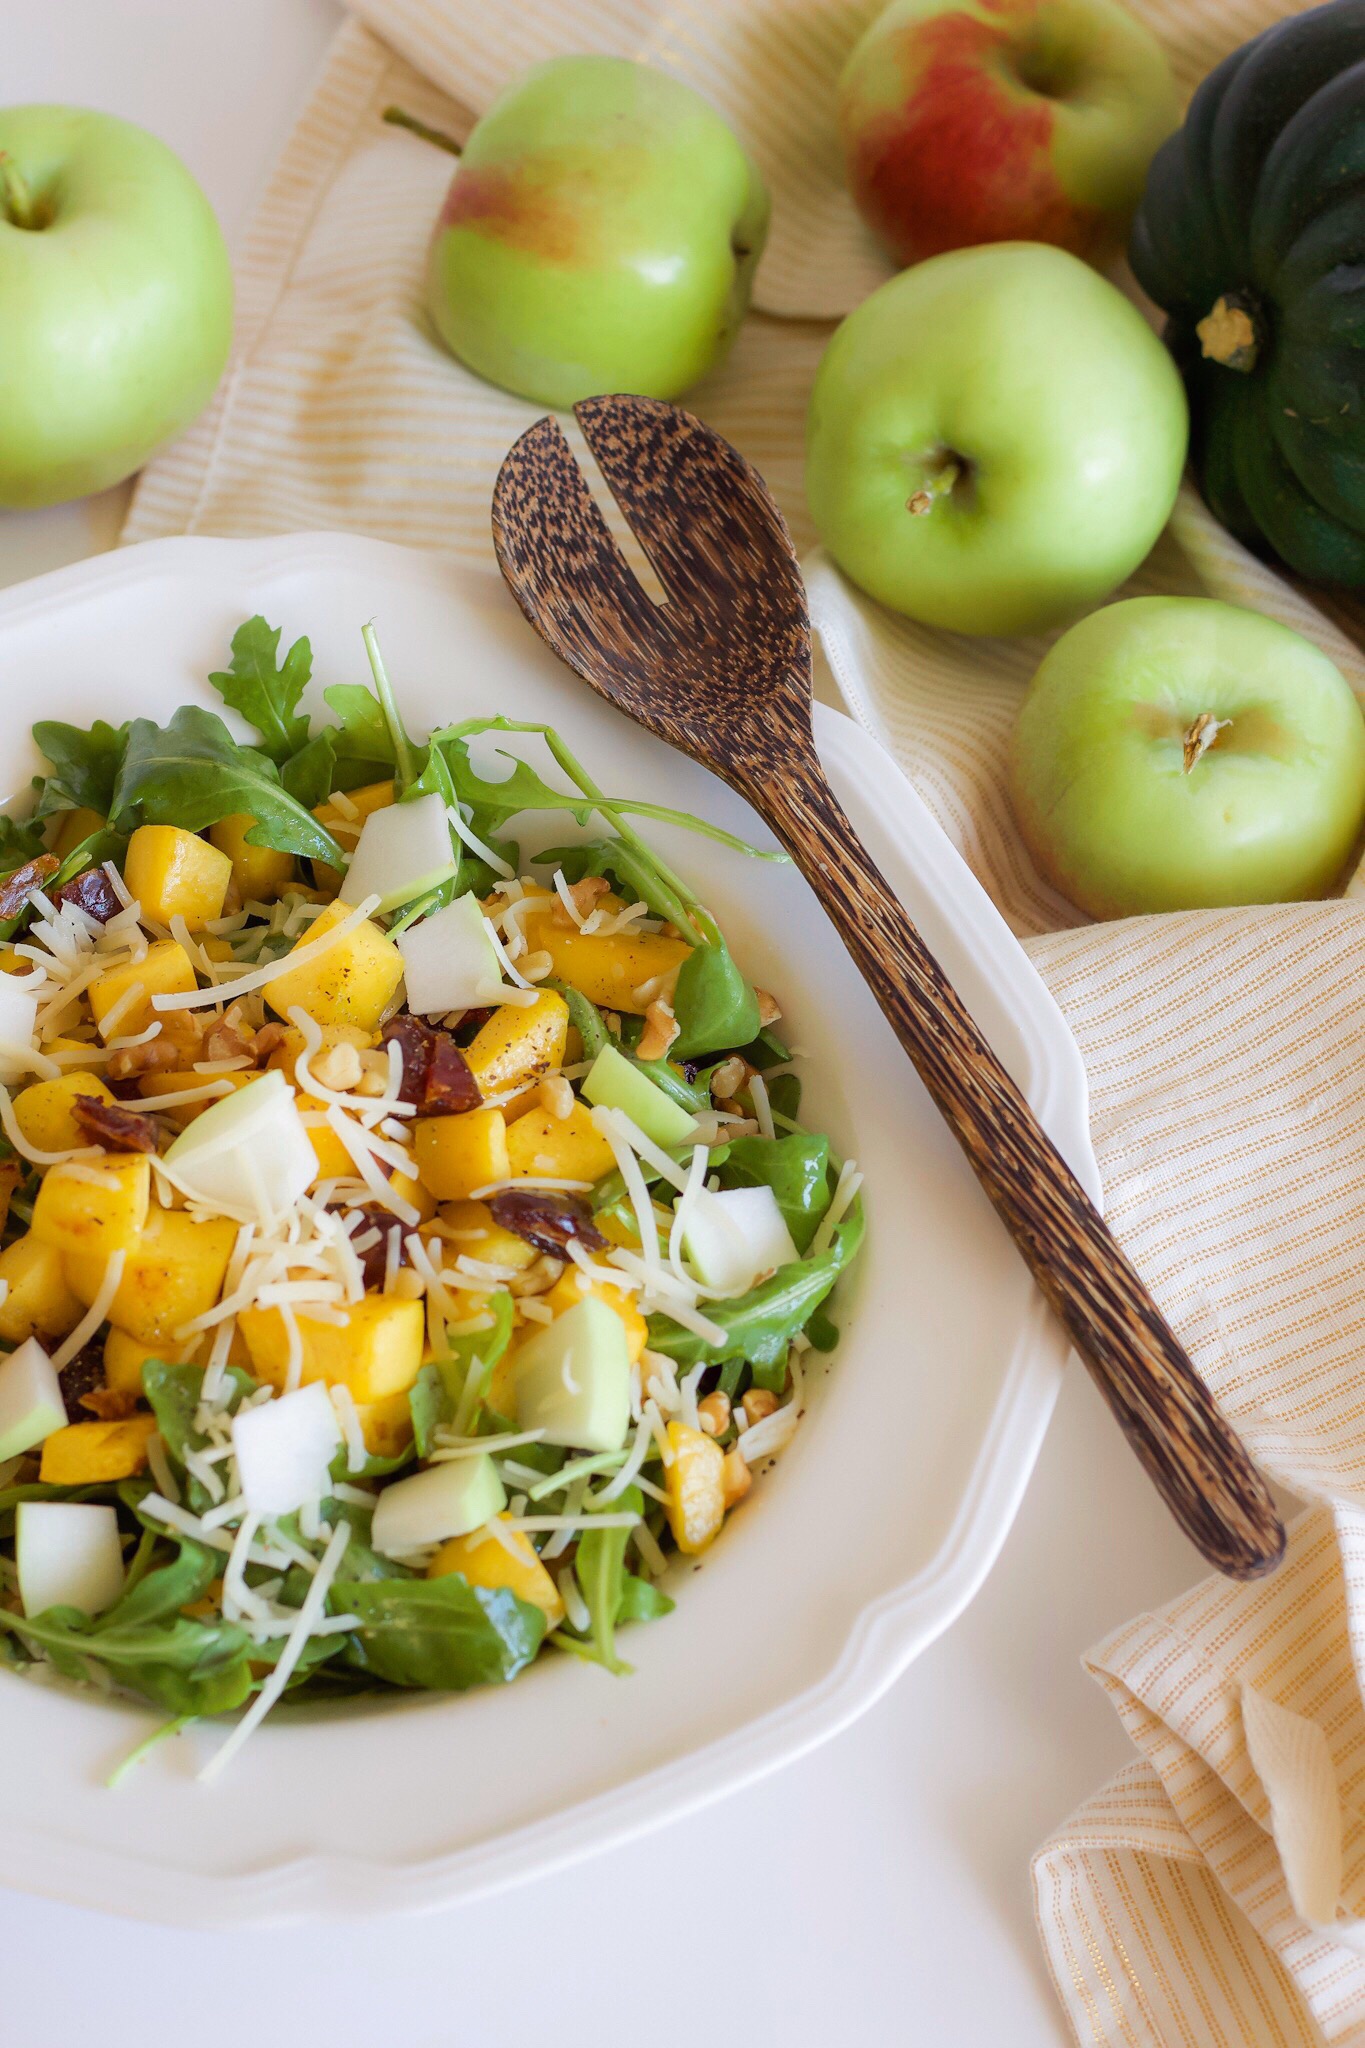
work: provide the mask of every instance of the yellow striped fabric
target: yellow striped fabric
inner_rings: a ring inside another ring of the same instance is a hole
[[[1365,1978],[1350,1928],[1306,1921],[1296,1814],[1335,1783],[1321,1833],[1342,1822],[1342,1912],[1364,1912],[1365,1378],[1357,1364],[1365,1331],[1365,892],[1358,874],[1340,902],[1090,926],[1041,881],[1015,830],[1005,792],[1004,757],[1020,695],[1045,642],[961,641],[900,620],[861,599],[818,553],[801,488],[803,410],[831,322],[889,274],[842,189],[832,83],[875,0],[357,0],[238,255],[239,331],[231,370],[210,412],[143,476],[124,537],[345,528],[432,549],[492,572],[487,507],[501,454],[539,410],[478,381],[441,350],[423,310],[424,247],[452,169],[445,158],[379,119],[390,101],[458,134],[519,69],[553,53],[588,50],[643,58],[692,82],[731,118],[768,177],[775,213],[755,306],[732,355],[688,400],[764,471],[803,550],[825,662],[853,712],[889,748],[1027,946],[1077,1034],[1090,1076],[1095,1137],[1113,1224],[1261,1460],[1316,1507],[1296,1532],[1290,1567],[1252,1592],[1216,1584],[1120,1633],[1091,1658],[1142,1757],[1041,1850],[1035,1868],[1040,1932],[1077,2039],[1109,2045],[1365,2042]],[[1244,554],[1187,493],[1132,592],[1205,592],[1268,610],[1327,648],[1365,701],[1365,659],[1325,612]],[[1141,0],[1188,90],[1222,55],[1284,11],[1276,0]],[[1252,1682],[1260,1715],[1301,1734],[1318,1774],[1262,1784],[1242,1729]]]

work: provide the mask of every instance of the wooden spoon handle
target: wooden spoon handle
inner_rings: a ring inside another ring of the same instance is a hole
[[[824,907],[1054,1310],[1177,1522],[1210,1562],[1233,1578],[1254,1578],[1274,1568],[1284,1551],[1285,1532],[1265,1483],[1086,1193],[1050,1142],[856,835],[812,753],[774,770],[770,759],[761,780],[735,774],[737,785],[790,851]]]

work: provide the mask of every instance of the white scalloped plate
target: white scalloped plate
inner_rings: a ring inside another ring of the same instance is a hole
[[[0,1674],[0,1751],[9,1761],[0,1827],[2,1882],[93,1907],[175,1924],[246,1924],[435,1907],[575,1859],[703,1803],[801,1754],[861,1713],[973,1597],[1009,1528],[1052,1408],[1066,1349],[988,1206],[831,930],[793,869],[747,862],[704,840],[669,831],[660,845],[720,912],[742,962],[783,1000],[788,1031],[810,1053],[807,1110],[867,1172],[869,1243],[841,1311],[847,1334],[794,1445],[699,1567],[680,1572],[675,1615],[628,1637],[633,1679],[548,1657],[511,1688],[450,1698],[425,1696],[268,1724],[212,1790],[193,1775],[220,1735],[201,1728],[155,1752],[118,1793],[102,1789],[109,1768],[153,1723],[137,1709]],[[544,652],[495,577],[458,572],[438,558],[345,536],[252,541],[170,540],[95,560],[0,596],[0,733],[15,794],[36,765],[27,729],[33,717],[166,716],[182,701],[213,701],[202,679],[223,660],[232,628],[254,610],[314,644],[316,685],[365,676],[358,630],[372,616],[414,728],[495,710],[556,723],[608,791],[669,802],[760,838],[763,832],[732,792],[613,714]],[[819,752],[853,820],[1072,1166],[1096,1195],[1081,1059],[1052,1001],[993,907],[885,754],[848,718],[817,706]]]

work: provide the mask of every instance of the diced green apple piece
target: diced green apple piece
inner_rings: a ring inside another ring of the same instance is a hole
[[[346,902],[357,905],[372,895],[380,898],[380,910],[395,908],[434,886],[452,870],[454,851],[444,798],[435,791],[411,800],[381,807],[365,818],[345,877]]]
[[[491,1458],[481,1453],[440,1464],[386,1486],[380,1494],[373,1517],[371,1537],[373,1547],[383,1555],[398,1557],[471,1532],[489,1521],[506,1507],[506,1492]]]
[[[100,1614],[118,1601],[124,1587],[124,1565],[116,1511],[108,1504],[26,1500],[17,1506],[15,1522],[15,1556],[24,1614],[33,1616],[54,1607],[73,1607],[88,1615]]]
[[[718,1192],[703,1190],[692,1198],[683,1232],[684,1247],[696,1275],[703,1285],[727,1296],[746,1293],[761,1275],[796,1260],[799,1256],[772,1189],[763,1185]]]
[[[288,1215],[317,1174],[317,1158],[283,1072],[271,1071],[202,1111],[167,1149],[166,1163],[190,1194],[240,1222]]]
[[[606,1303],[589,1295],[528,1337],[518,1349],[514,1384],[518,1425],[524,1430],[540,1430],[548,1443],[595,1452],[615,1451],[624,1443],[630,1424],[630,1362],[624,1322]]]
[[[478,1007],[498,1000],[503,975],[481,905],[469,892],[399,934],[396,942],[403,957],[408,1008],[418,1016],[441,1015],[451,1010]]]
[[[614,1046],[603,1046],[582,1084],[582,1096],[593,1105],[622,1111],[649,1140],[664,1148],[687,1145],[695,1136],[695,1119]]]
[[[67,1418],[58,1375],[37,1339],[30,1337],[0,1362],[0,1464],[31,1449],[66,1424]]]

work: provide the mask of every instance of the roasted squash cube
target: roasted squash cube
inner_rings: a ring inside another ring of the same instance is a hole
[[[33,1206],[32,1234],[67,1255],[90,1256],[102,1265],[115,1250],[134,1252],[147,1222],[150,1199],[151,1170],[147,1154],[118,1154],[96,1161],[60,1163],[46,1171]]]
[[[303,1349],[302,1384],[317,1380],[347,1386],[358,1405],[380,1402],[411,1387],[422,1365],[426,1310],[421,1300],[369,1294],[349,1309],[346,1324],[322,1322],[300,1313],[297,1319]],[[278,1307],[244,1309],[237,1323],[250,1352],[253,1371],[259,1379],[281,1390],[286,1384],[290,1349],[287,1325]]]
[[[142,1367],[149,1358],[158,1358],[167,1363],[175,1363],[179,1353],[178,1346],[164,1346],[159,1350],[125,1331],[111,1324],[106,1334],[103,1350],[103,1364],[106,1384],[111,1390],[142,1395]]]
[[[194,833],[174,825],[144,825],[133,831],[122,868],[126,886],[148,917],[167,925],[175,915],[183,918],[190,931],[202,930],[206,924],[222,915],[224,899],[233,871],[230,856]]]
[[[15,1346],[34,1335],[49,1345],[66,1336],[81,1318],[85,1307],[67,1284],[60,1250],[29,1232],[0,1251],[0,1278],[7,1288],[0,1303],[0,1339]]]
[[[508,1129],[499,1109],[473,1110],[460,1115],[417,1119],[413,1135],[419,1178],[439,1201],[454,1201],[472,1196],[477,1190],[509,1178]]]
[[[79,1422],[60,1429],[43,1442],[39,1479],[46,1484],[73,1486],[111,1482],[136,1476],[147,1466],[147,1443],[158,1427],[153,1414],[136,1413],[120,1420]]]
[[[487,1097],[527,1084],[563,1065],[569,1018],[568,1005],[555,991],[542,991],[532,1005],[501,1005],[479,1030],[464,1054],[481,1093]]]
[[[555,976],[601,1007],[627,1014],[644,1015],[655,994],[640,995],[637,991],[667,989],[692,949],[684,941],[655,933],[584,934],[556,923],[552,912],[528,916],[522,921],[529,949],[548,951],[553,959]]]
[[[230,860],[233,880],[243,901],[273,902],[289,887],[294,875],[294,856],[290,853],[248,843],[246,834],[256,827],[257,820],[250,814],[233,814],[208,827],[210,843]]]
[[[510,1590],[516,1597],[538,1607],[545,1613],[547,1628],[556,1627],[564,1614],[564,1605],[556,1583],[539,1558],[528,1537],[505,1515],[497,1516],[506,1533],[501,1538],[482,1528],[443,1543],[427,1567],[427,1575],[432,1578],[458,1573],[473,1587]]]
[[[667,1496],[666,1515],[678,1549],[686,1554],[697,1554],[712,1541],[724,1521],[723,1450],[713,1439],[681,1422],[671,1421],[666,1428],[672,1459],[664,1468],[664,1486]]]
[[[266,986],[265,997],[270,1007],[282,1018],[297,1004],[321,1025],[350,1024],[368,1031],[376,1030],[403,977],[403,957],[398,948],[372,920],[364,920],[330,945],[318,945],[349,914],[350,906],[339,900],[328,907],[303,934],[295,950],[311,949],[307,958]]]
[[[436,1198],[420,1179],[403,1172],[395,1172],[390,1176],[389,1185],[394,1195],[417,1209],[420,1223],[425,1224],[435,1216],[437,1208]]]
[[[510,1174],[514,1177],[559,1178],[593,1183],[615,1167],[615,1156],[609,1143],[594,1126],[589,1108],[577,1100],[567,1119],[542,1108],[533,1109],[508,1126],[507,1141]]]
[[[34,1082],[15,1096],[13,1106],[16,1122],[29,1144],[39,1151],[57,1152],[85,1146],[91,1141],[75,1120],[72,1103],[79,1096],[93,1097],[107,1103],[116,1099],[101,1077],[86,1071],[74,1071],[53,1079]]]
[[[90,985],[89,995],[92,1012],[104,1038],[135,1035],[158,1018],[152,1004],[153,995],[188,993],[198,988],[194,967],[187,953],[176,940],[154,941],[142,960],[107,969]],[[141,992],[126,1000],[135,988]]]
[[[176,1346],[178,1328],[208,1311],[218,1301],[237,1234],[237,1225],[225,1218],[196,1219],[187,1212],[151,1204],[140,1239],[126,1259],[120,1282],[107,1314],[110,1322],[153,1350]],[[105,1257],[67,1255],[64,1262],[67,1284],[86,1306],[93,1304],[104,1276]]]
[[[409,1394],[403,1391],[371,1403],[357,1403],[357,1413],[366,1449],[370,1455],[385,1458],[396,1457],[406,1450],[413,1436],[413,1423]]]

